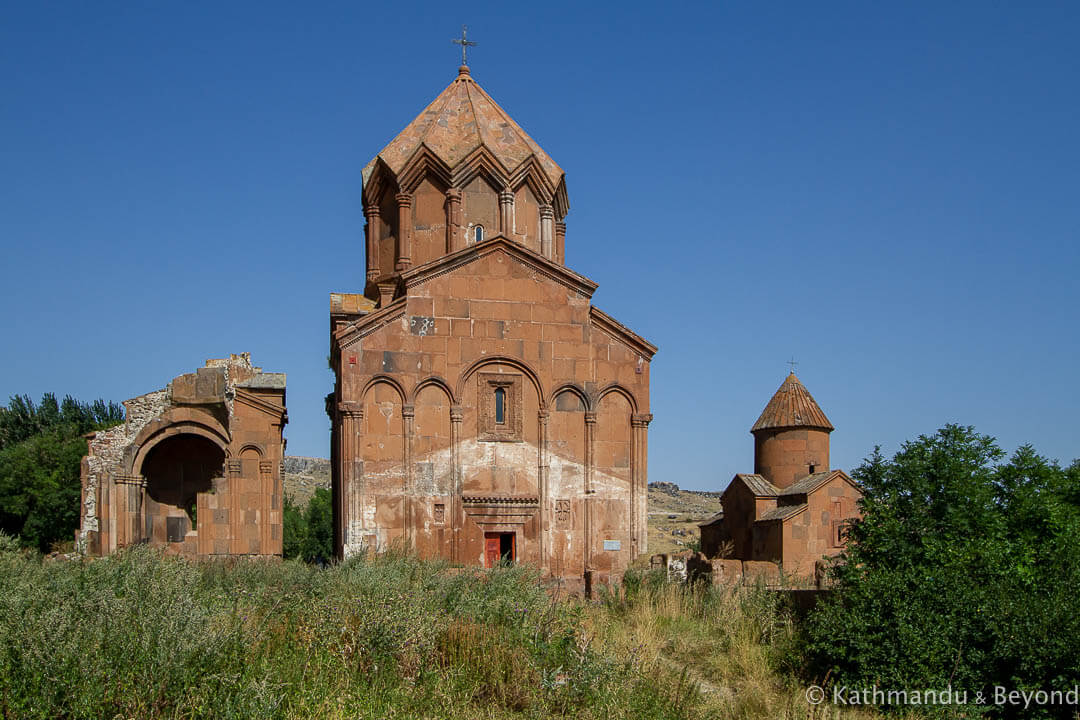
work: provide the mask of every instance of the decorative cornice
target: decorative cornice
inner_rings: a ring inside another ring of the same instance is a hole
[[[590,319],[595,326],[616,340],[620,341],[629,348],[647,360],[651,360],[657,351],[657,347],[632,331],[609,315],[594,306],[590,306]]]
[[[359,419],[363,419],[364,415],[364,410],[362,404],[353,402],[345,401],[338,403],[337,411],[344,417]]]
[[[247,406],[269,415],[284,418],[285,408],[269,402],[247,389],[235,387],[235,400]]]
[[[462,503],[466,505],[497,505],[506,506],[510,505],[517,506],[539,506],[539,498],[535,496],[462,496]]]
[[[134,486],[145,487],[147,483],[145,478],[141,475],[121,474],[114,474],[112,477],[114,483],[122,485],[130,485]]]
[[[406,306],[406,296],[401,296],[384,308],[379,309],[352,322],[334,331],[333,338],[340,350],[344,350],[353,345],[364,337],[401,318],[404,314]]]

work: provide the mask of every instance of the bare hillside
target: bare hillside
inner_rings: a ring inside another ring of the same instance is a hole
[[[328,459],[297,456],[286,456],[284,463],[284,493],[290,497],[293,503],[301,508],[305,507],[317,488],[321,487],[329,489],[331,485],[331,467]]]

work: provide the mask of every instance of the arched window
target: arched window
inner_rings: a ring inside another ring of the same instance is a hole
[[[505,424],[505,398],[506,392],[504,388],[500,387],[495,389],[495,422],[498,424]]]
[[[481,225],[476,225],[474,231],[474,242],[479,243],[483,242],[484,238],[484,227]]]

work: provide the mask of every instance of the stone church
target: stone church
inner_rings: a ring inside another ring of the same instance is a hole
[[[818,560],[841,553],[846,542],[844,531],[848,522],[859,515],[858,502],[863,493],[843,470],[830,470],[829,437],[834,428],[805,386],[791,372],[772,397],[751,430],[754,437],[754,474],[736,474],[721,498],[723,512],[701,525],[702,552],[709,557],[725,557],[745,561],[766,561],[780,564],[786,573],[813,577]]]
[[[587,583],[616,578],[646,547],[647,430],[649,423],[649,371],[656,347],[590,303],[597,284],[566,266],[565,221],[569,203],[563,170],[473,79],[464,64],[455,79],[364,168],[363,175],[366,257],[364,293],[330,295],[330,362],[337,379],[327,407],[332,419],[332,455],[336,551],[341,556],[399,546],[462,565],[533,564],[548,576]]]

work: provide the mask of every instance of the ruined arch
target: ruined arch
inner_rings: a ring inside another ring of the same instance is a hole
[[[218,444],[201,434],[182,432],[160,438],[145,454],[137,469],[145,481],[145,505],[141,531],[148,540],[157,543],[184,543],[198,528],[198,507],[203,504],[199,496],[215,491],[216,482],[223,476],[225,452]]]
[[[154,447],[168,438],[182,434],[189,434],[203,437],[218,446],[224,454],[228,456],[229,435],[225,428],[215,417],[204,411],[188,408],[178,408],[166,412],[145,426],[137,435],[125,454],[125,462],[126,470],[129,475],[137,475],[146,457]]]

